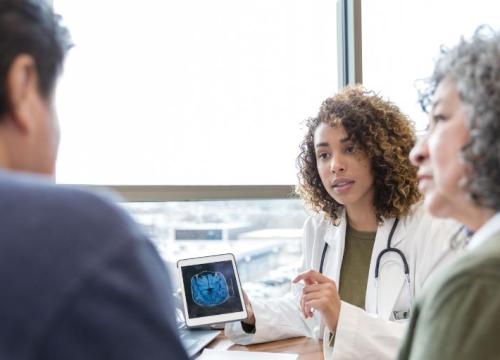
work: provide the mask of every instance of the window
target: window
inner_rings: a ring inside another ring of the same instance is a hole
[[[496,27],[498,23],[498,13],[500,9],[500,3],[483,0],[471,2],[459,2],[450,0],[436,1],[427,0],[411,1],[384,0],[382,1],[362,1],[363,70],[363,82],[369,88],[379,92],[385,97],[390,99],[415,121],[417,130],[423,130],[427,124],[427,116],[422,112],[418,103],[417,91],[414,85],[416,80],[427,78],[431,75],[441,46],[451,47],[456,44],[461,36],[469,37],[480,24],[489,24]]]
[[[241,280],[244,284],[245,289],[255,295],[269,296],[281,294],[289,289],[291,279],[301,256],[302,225],[306,216],[302,203],[296,199],[283,200],[207,201],[182,202],[126,203],[122,204],[143,227],[169,266],[173,282],[177,284],[177,275],[174,268],[177,260],[188,257],[227,253],[233,253],[236,257]]]
[[[61,13],[72,34],[75,46],[69,53],[56,96],[56,102],[62,133],[56,180],[61,183],[107,186],[111,185],[131,199],[152,201],[123,203],[124,208],[143,226],[171,270],[179,258],[225,252],[235,253],[246,290],[253,294],[277,295],[286,290],[300,255],[301,228],[306,215],[300,200],[290,198],[290,185],[296,183],[295,159],[303,132],[300,122],[316,114],[322,101],[338,90],[336,1],[276,0],[236,1],[227,0],[157,1],[91,0],[87,1],[53,0],[55,11]],[[175,272],[171,271],[173,281],[178,280]],[[191,201],[207,198],[217,201]]]
[[[62,133],[60,157],[57,166],[58,182],[67,183],[108,185],[263,185],[295,184],[295,160],[302,131],[300,124],[305,118],[316,114],[323,99],[337,91],[336,1],[276,0],[236,1],[229,0],[155,1],[90,0],[86,1],[54,0],[55,10],[62,14],[72,34],[75,45],[69,54],[57,94],[57,104]]]

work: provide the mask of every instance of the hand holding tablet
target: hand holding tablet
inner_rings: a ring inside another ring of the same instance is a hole
[[[177,264],[179,272],[186,323],[188,327],[193,327],[211,324],[242,320],[248,318],[236,265],[234,255],[230,254],[217,255],[179,260]]]

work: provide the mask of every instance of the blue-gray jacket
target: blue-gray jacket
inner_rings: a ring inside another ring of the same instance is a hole
[[[30,176],[15,175],[0,171],[0,359],[48,359],[52,360],[107,359],[187,359],[176,332],[169,280],[164,265],[151,244],[138,227],[123,211],[103,198],[73,188],[57,186]]]

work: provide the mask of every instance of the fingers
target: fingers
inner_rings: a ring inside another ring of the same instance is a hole
[[[315,283],[311,278],[302,274],[300,275],[298,275],[294,280],[293,278],[292,283],[296,283],[302,281],[303,281],[305,285],[310,285]]]
[[[243,289],[243,293],[244,303],[247,309],[247,312],[249,315],[250,318],[250,315],[253,315],[253,309],[250,301],[248,297],[248,296],[244,290]]]
[[[314,309],[310,304],[304,303],[304,307],[303,314],[305,319],[313,317],[314,313],[313,312]]]
[[[335,303],[335,295],[329,292],[324,291],[322,292],[317,292],[308,294],[303,296],[301,300],[302,305],[303,309],[303,313],[308,316],[312,316],[313,308],[323,312],[329,304]]]
[[[244,290],[242,290],[243,292],[243,296],[245,305],[251,305],[250,301],[248,297],[248,296]]]
[[[319,298],[331,299],[338,295],[336,285],[332,280],[316,271],[311,269],[298,275],[291,281],[294,283],[301,281],[305,282],[300,301],[300,307],[304,318],[312,317],[315,306],[311,305],[310,301]]]
[[[255,324],[255,317],[251,303],[245,291],[243,289],[243,294],[244,302],[246,307],[247,313],[247,318],[243,321],[248,324],[253,325]]]
[[[328,292],[334,294],[338,293],[336,285],[333,281],[329,281],[331,282],[320,284],[314,284],[305,286],[302,290],[303,294],[309,294],[321,292]]]
[[[301,306],[300,304],[302,314],[305,319],[309,318],[313,316],[313,310],[310,305],[306,304],[306,301],[303,295],[301,298]]]
[[[308,318],[313,316],[313,308],[312,310],[310,306],[307,306],[306,301],[306,299],[303,292],[300,299],[300,307],[303,317],[307,319]]]
[[[332,281],[329,278],[314,270],[311,269],[307,271],[300,274],[291,281],[295,283],[302,280],[303,281],[308,285],[315,283],[323,283]]]
[[[310,305],[310,301],[315,299],[322,298],[326,296],[323,291],[314,291],[314,292],[307,294],[303,293],[300,300],[300,305],[302,314],[306,319],[313,316],[313,312],[314,310],[312,305]]]
[[[304,313],[306,314],[305,318],[309,318],[313,316],[313,311],[316,309],[320,311],[321,311],[324,306],[324,299],[312,299],[314,300],[309,300],[304,302]]]
[[[340,300],[334,305],[329,299],[323,298],[315,298],[308,300],[304,300],[304,308],[308,318],[313,316],[313,309],[316,309],[321,312],[322,318],[330,331],[336,331],[338,323],[340,311]]]
[[[328,300],[329,299],[334,299],[335,295],[337,294],[329,289],[322,288],[324,289],[318,289],[317,291],[313,291],[308,293],[304,293],[302,297],[303,301],[306,302],[315,299],[324,299]]]
[[[300,305],[301,311],[304,318],[308,318],[308,315],[306,311],[305,305],[305,301],[303,297],[304,296],[301,296]]]
[[[322,312],[331,304],[334,304],[338,302],[339,296],[334,282],[326,284],[316,284],[305,287],[302,294],[300,302],[301,310],[305,318],[313,317],[314,308]]]

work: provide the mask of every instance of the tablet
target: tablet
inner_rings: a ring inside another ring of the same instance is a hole
[[[243,294],[237,270],[234,254],[222,254],[217,255],[179,260],[177,264],[180,278],[186,325],[190,327],[241,320],[248,317],[244,303]]]

